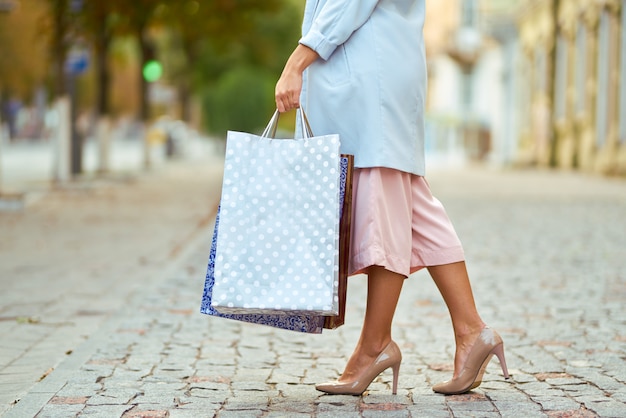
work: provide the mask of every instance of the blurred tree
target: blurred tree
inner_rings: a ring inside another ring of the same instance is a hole
[[[139,71],[138,75],[140,105],[139,116],[142,121],[147,121],[150,117],[148,98],[148,82],[143,76],[142,70],[148,62],[156,57],[156,51],[148,30],[153,22],[155,12],[160,6],[167,2],[160,2],[156,0],[135,0],[131,1],[119,0],[109,0],[114,12],[116,16],[116,32],[120,34],[131,34],[136,40],[139,47]]]
[[[105,2],[96,0],[85,0],[80,16],[80,21],[81,31],[86,37],[93,49],[93,54],[95,59],[96,87],[97,92],[96,113],[101,116],[108,115],[110,111],[109,91],[111,78],[109,61],[108,57],[109,49],[115,33],[116,24],[120,18],[115,14],[117,3],[115,0],[110,0]]]
[[[47,53],[45,45],[37,30],[38,24],[48,11],[44,0],[30,0],[24,2],[18,7],[4,13],[0,13],[0,90],[4,90],[4,99],[14,95],[22,100],[29,100],[34,89],[45,82],[47,71]]]
[[[274,107],[273,94],[273,87],[288,56],[296,45],[299,35],[301,16],[301,7],[292,1],[287,2],[283,0],[279,4],[269,5],[263,10],[251,7],[245,10],[238,9],[220,23],[215,23],[215,31],[227,31],[228,36],[217,38],[209,38],[198,44],[199,52],[194,70],[198,72],[196,78],[199,82],[196,88],[204,94],[203,109],[207,128],[214,133],[223,134],[227,129],[242,130],[253,130],[262,127],[267,121]]]
[[[53,95],[58,96],[64,95],[67,89],[64,68],[65,62],[69,48],[68,40],[71,26],[71,21],[69,13],[69,4],[67,0],[48,0],[50,11],[50,16],[45,22],[45,29],[49,32],[50,50],[50,60],[52,64],[53,89],[52,90]]]
[[[53,39],[57,39],[56,33],[64,33],[66,39],[68,32],[78,32],[78,34],[70,37],[76,39],[84,37],[92,47],[96,63],[96,81],[98,93],[96,108],[98,114],[105,115],[110,112],[109,92],[111,79],[109,57],[109,51],[112,41],[117,37],[130,36],[137,41],[140,62],[137,80],[139,87],[140,106],[139,113],[140,119],[144,121],[149,120],[148,87],[148,81],[143,78],[142,70],[146,63],[155,58],[156,51],[148,29],[156,23],[155,18],[156,11],[168,1],[148,0],[135,0],[131,2],[124,0],[48,0],[53,6],[55,29]],[[70,11],[73,4],[79,13],[77,19],[71,19],[71,26],[66,21],[71,18]],[[59,47],[55,49],[55,57],[67,52],[67,44],[64,51]]]
[[[140,93],[139,117],[144,121],[149,119],[148,82],[142,75],[143,68],[150,60],[158,59],[164,62],[165,80],[178,88],[183,119],[189,119],[189,98],[194,95],[205,94],[219,96],[216,90],[222,82],[226,91],[235,84],[227,74],[237,68],[246,69],[235,73],[245,84],[256,79],[268,103],[272,103],[271,94],[266,87],[269,79],[275,81],[289,53],[297,41],[301,17],[301,4],[293,0],[214,0],[209,1],[191,0],[109,0],[105,2],[96,0],[40,0],[48,3],[50,10],[46,33],[50,36],[55,79],[55,94],[64,92],[63,66],[72,40],[83,39],[92,46],[95,63],[97,91],[97,111],[100,115],[110,113],[109,94],[111,78],[109,60],[111,45],[116,39],[130,37],[136,40],[138,61],[136,80]],[[78,18],[71,13],[78,3],[81,7]],[[223,131],[223,126],[212,125],[213,130]],[[214,99],[203,101],[219,106]],[[234,107],[231,111],[236,112],[237,103],[228,102]],[[163,38],[168,39],[165,43],[158,41]],[[216,109],[206,109],[209,113]],[[268,117],[264,114],[261,121]]]
[[[49,69],[47,65],[48,59],[46,44],[39,35],[37,30],[40,19],[47,14],[48,10],[44,0],[30,0],[19,3],[15,2],[4,2],[5,7],[0,9],[0,122],[8,125],[10,138],[25,132],[18,132],[18,113],[24,104],[29,106],[33,104],[42,105],[45,100],[44,87]],[[29,136],[37,136],[42,122],[41,107],[38,107],[29,129],[25,134]]]
[[[69,52],[81,38],[82,34],[77,19],[83,8],[83,0],[47,0],[49,11],[48,17],[43,19],[42,32],[42,36],[48,36],[49,42],[48,48],[50,56],[49,60],[52,67],[52,91],[53,95],[57,96],[66,94],[68,90],[66,69],[65,67]]]
[[[210,131],[221,136],[228,130],[251,132],[257,131],[267,123],[274,109],[273,98],[274,77],[268,71],[249,66],[238,66],[231,71],[224,73],[204,97],[203,103],[205,112],[205,123]]]
[[[257,47],[262,48],[277,49],[267,42],[256,45],[248,41],[262,38],[267,40],[272,35],[272,31],[263,31],[259,24],[259,15],[265,18],[282,14],[285,7],[285,0],[267,0],[260,2],[253,0],[217,0],[209,2],[194,0],[170,1],[167,11],[173,24],[173,39],[171,51],[180,53],[177,59],[170,60],[170,78],[177,85],[181,104],[181,111],[183,119],[189,120],[189,102],[193,91],[198,91],[203,87],[215,85],[223,74],[237,66],[259,65],[266,69],[264,63],[249,59],[253,56],[248,50]]]

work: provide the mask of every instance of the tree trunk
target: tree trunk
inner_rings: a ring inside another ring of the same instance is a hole
[[[191,97],[190,90],[186,84],[179,85],[179,97],[181,108],[181,119],[186,122],[191,122],[191,102],[190,104]]]
[[[109,46],[111,41],[111,36],[106,27],[106,14],[102,10],[99,21],[99,27],[94,40],[94,47],[96,58],[96,71],[98,95],[97,96],[96,111],[99,116],[107,116],[110,111],[109,93],[110,83],[110,75],[108,57]]]
[[[145,122],[150,119],[150,111],[148,98],[149,90],[149,84],[143,75],[143,70],[148,62],[154,58],[154,49],[149,41],[145,39],[143,27],[140,27],[138,35],[138,40],[140,44],[141,55],[139,72],[140,80],[140,119]]]
[[[55,96],[60,97],[67,94],[67,87],[65,71],[65,62],[67,54],[67,47],[65,40],[67,29],[67,16],[69,12],[67,6],[67,0],[53,0],[53,14],[54,26],[52,40],[52,54],[54,78],[53,85],[53,92]]]
[[[110,112],[109,90],[110,86],[110,75],[108,57],[108,53],[111,37],[106,28],[104,20],[106,16],[102,16],[102,22],[95,39],[94,46],[96,57],[96,67],[97,87],[98,93],[97,97],[96,110],[97,115],[96,136],[98,143],[98,172],[102,174],[109,172],[110,160],[110,122],[108,117]]]
[[[179,98],[181,109],[181,119],[186,122],[190,123],[192,118],[191,111],[191,84],[192,75],[190,69],[191,63],[196,62],[196,56],[191,41],[187,39],[182,39],[182,50],[186,56],[186,61],[188,64],[183,73],[178,88]]]
[[[108,95],[110,86],[110,76],[108,67],[107,52],[108,47],[104,47],[103,51],[97,51],[98,56],[97,60],[98,70],[97,68],[98,87],[99,93],[98,91],[97,111],[98,115],[103,116],[108,115],[110,111],[110,104]]]

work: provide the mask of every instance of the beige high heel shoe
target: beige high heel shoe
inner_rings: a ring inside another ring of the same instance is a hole
[[[400,350],[394,341],[391,341],[375,360],[373,364],[363,371],[361,375],[353,381],[349,382],[343,382],[335,381],[316,385],[317,390],[330,394],[353,395],[361,395],[378,375],[391,366],[393,373],[393,387],[392,392],[395,396],[397,392],[397,388],[399,369],[402,357]]]
[[[463,368],[457,377],[445,382],[433,386],[433,391],[448,395],[459,394],[464,393],[479,386],[482,382],[482,378],[485,370],[492,356],[495,354],[498,358],[505,378],[508,379],[509,377],[504,355],[503,342],[499,334],[490,328],[485,327],[481,332],[471,349]]]

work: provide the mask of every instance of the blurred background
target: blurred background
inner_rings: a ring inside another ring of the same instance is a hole
[[[262,129],[274,109],[273,88],[284,63],[299,37],[303,0],[132,0],[0,0],[0,189],[23,188],[27,170],[61,183],[78,175],[144,168],[194,149],[190,144],[212,144],[218,151],[227,129],[251,131]],[[428,2],[425,32],[429,70],[429,94],[427,104],[427,150],[431,164],[457,165],[472,162],[505,166],[557,167],[609,175],[626,174],[626,7],[623,0],[439,0]]]

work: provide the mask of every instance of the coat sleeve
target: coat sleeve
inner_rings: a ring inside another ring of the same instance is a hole
[[[368,20],[380,0],[330,0],[324,4],[323,8],[313,22],[309,31],[300,39],[299,43],[309,47],[317,52],[323,60],[327,60],[332,54],[337,47],[347,41],[351,34],[355,31]]]

